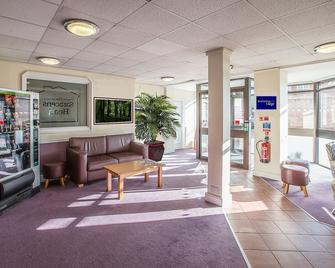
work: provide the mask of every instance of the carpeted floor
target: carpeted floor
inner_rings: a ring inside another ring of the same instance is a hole
[[[7,267],[200,267],[246,267],[246,264],[221,209],[203,201],[206,182],[206,176],[199,161],[195,160],[195,154],[190,150],[181,150],[176,153],[165,156],[164,187],[160,190],[156,188],[156,175],[151,175],[149,182],[144,183],[143,177],[136,177],[125,180],[125,198],[121,201],[116,199],[116,191],[109,194],[104,192],[106,181],[100,181],[78,189],[69,181],[63,189],[55,183],[30,199],[26,200],[3,214],[0,218],[0,267]],[[115,180],[113,186],[115,190],[117,185]]]
[[[289,193],[285,196],[292,202],[303,209],[319,221],[335,226],[335,217],[329,214],[335,207],[335,202],[333,198],[333,193],[331,187],[332,178],[331,171],[317,165],[311,165],[311,183],[307,186],[309,197],[305,198],[299,187],[295,186],[290,186]],[[268,179],[263,179],[268,183],[280,191],[282,191],[282,182]]]

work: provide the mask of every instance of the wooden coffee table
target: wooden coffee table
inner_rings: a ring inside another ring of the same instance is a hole
[[[137,161],[125,162],[127,163],[113,164],[104,166],[108,173],[107,178],[107,192],[112,192],[112,175],[116,176],[118,179],[118,199],[122,199],[124,194],[124,180],[126,177],[138,175],[144,173],[144,181],[148,181],[149,177],[149,172],[157,171],[158,175],[157,186],[161,189],[163,181],[162,176],[162,169],[164,164],[160,163],[150,160],[135,160]]]

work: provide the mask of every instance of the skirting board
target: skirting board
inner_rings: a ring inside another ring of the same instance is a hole
[[[281,178],[280,174],[268,173],[269,172],[258,171],[254,170],[253,173],[254,176],[260,177],[264,177],[269,179],[276,180],[280,181],[281,179]]]

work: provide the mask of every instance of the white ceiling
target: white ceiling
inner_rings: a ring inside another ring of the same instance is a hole
[[[110,74],[134,77],[141,82],[162,85],[161,76],[171,75],[176,77],[175,83],[192,80],[197,81],[207,80],[207,59],[204,52],[217,47],[227,47],[233,51],[231,59],[233,65],[232,76],[247,75],[258,69],[301,64],[325,60],[335,60],[335,53],[324,55],[315,54],[312,49],[318,44],[335,40],[335,0],[151,0],[9,0],[0,0],[0,59],[39,64],[35,57],[42,56],[52,56],[61,59],[61,67]],[[63,27],[64,19],[81,18],[93,21],[100,27],[100,32],[92,38],[77,37],[65,31]]]

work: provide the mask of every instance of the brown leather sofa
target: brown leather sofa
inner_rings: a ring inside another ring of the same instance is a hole
[[[148,159],[148,146],[144,144],[135,142],[133,134],[124,134],[120,135],[113,135],[93,137],[84,137],[70,138],[69,142],[69,146],[67,149],[67,157],[68,171],[71,180],[79,186],[82,186],[87,183],[94,180],[105,178],[107,174],[103,167],[106,165],[111,164],[127,162],[135,160],[144,159]]]

